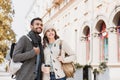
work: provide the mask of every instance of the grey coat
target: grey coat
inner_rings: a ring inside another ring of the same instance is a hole
[[[22,36],[19,41],[18,41],[16,46],[15,47],[13,55],[13,61],[16,62],[23,62],[23,64],[21,68],[16,74],[16,80],[34,80],[35,78],[35,70],[36,66],[35,63],[36,59],[36,55],[33,49],[32,43],[31,42],[26,36]]]

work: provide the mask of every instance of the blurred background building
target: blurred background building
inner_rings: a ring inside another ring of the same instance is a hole
[[[62,39],[69,43],[69,44],[75,52],[77,56],[77,60],[76,62],[81,64],[82,65],[90,64],[93,68],[97,68],[101,62],[103,62],[107,63],[108,69],[109,67],[108,78],[110,80],[120,80],[120,76],[117,75],[115,75],[120,73],[120,0],[35,0],[28,13],[26,16],[26,26],[28,26],[31,19],[35,17],[40,17],[43,19],[44,25],[45,26],[51,24],[56,27],[57,31],[61,38]]]

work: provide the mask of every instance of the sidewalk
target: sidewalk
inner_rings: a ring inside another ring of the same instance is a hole
[[[14,80],[16,79],[11,79],[11,77],[9,73],[4,71],[0,71],[0,80]]]
[[[10,74],[9,73],[4,71],[0,71],[0,80],[14,80],[16,79],[12,79]],[[75,77],[74,78],[70,78],[66,80],[81,80],[82,77],[79,75],[83,73],[81,73],[77,70],[75,74]]]

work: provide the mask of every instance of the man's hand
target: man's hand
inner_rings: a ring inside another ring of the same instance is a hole
[[[34,50],[36,54],[40,54],[40,50],[39,47],[33,47]]]

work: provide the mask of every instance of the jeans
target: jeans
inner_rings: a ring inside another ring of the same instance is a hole
[[[55,73],[54,72],[50,72],[50,80],[66,80],[66,77],[65,77],[58,79],[55,78]]]

